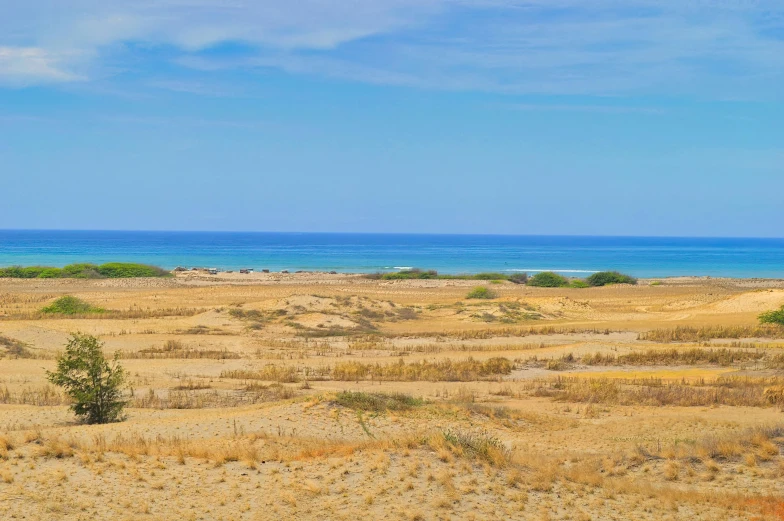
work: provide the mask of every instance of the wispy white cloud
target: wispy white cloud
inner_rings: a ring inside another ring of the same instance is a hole
[[[145,70],[144,53],[165,49],[168,62],[200,70],[207,76],[229,69],[276,68],[290,73],[421,88],[545,94],[684,94],[711,97],[768,97],[784,91],[784,4],[752,0],[465,0],[325,0],[234,2],[222,0],[72,0],[29,0],[4,7],[0,25],[0,47],[15,50],[10,58],[0,57],[0,81],[22,84],[49,81],[69,81],[86,76],[106,75],[109,67],[133,67],[159,88],[178,90],[178,80],[155,78],[155,71]],[[243,45],[243,53],[217,52],[211,48],[226,43]],[[179,86],[197,94],[198,82]]]
[[[64,69],[60,63],[67,61],[64,56],[36,47],[20,47],[0,46],[0,84],[14,85],[18,86],[33,83],[45,83],[71,81],[82,79],[79,75]]]

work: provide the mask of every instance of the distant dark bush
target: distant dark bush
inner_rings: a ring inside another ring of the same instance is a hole
[[[486,272],[482,273],[479,273],[468,277],[477,280],[499,281],[508,279],[508,276],[504,274],[496,272]]]
[[[527,284],[529,278],[527,273],[515,273],[515,274],[508,276],[508,280],[516,284]]]
[[[637,284],[637,279],[627,275],[614,271],[602,272],[596,273],[585,279],[590,286],[598,287],[596,286],[604,286],[610,284]]]
[[[759,315],[759,319],[760,323],[765,324],[776,324],[784,326],[784,305],[778,310],[765,312]]]
[[[395,280],[418,279],[433,279],[438,278],[438,273],[434,270],[428,270],[412,269],[410,270],[404,270],[392,273],[386,273],[380,277],[384,280]]]
[[[481,286],[473,289],[466,297],[468,299],[495,299],[498,295],[494,292],[486,287]]]
[[[529,278],[528,283],[529,286],[544,287],[564,287],[569,285],[569,281],[564,277],[553,272],[541,272]]]
[[[64,296],[55,300],[51,305],[44,307],[41,311],[47,314],[59,314],[68,315],[94,313],[99,313],[103,311],[103,309],[94,307],[88,303],[76,297],[70,296]]]

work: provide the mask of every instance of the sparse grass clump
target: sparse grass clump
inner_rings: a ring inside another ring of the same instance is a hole
[[[664,343],[669,342],[703,342],[715,339],[765,338],[784,338],[784,329],[775,325],[762,325],[758,326],[710,326],[702,327],[680,326],[674,328],[650,330],[639,334],[638,339]]]
[[[456,456],[482,460],[494,466],[504,466],[511,461],[511,452],[499,439],[487,432],[482,431],[477,432],[448,429],[430,439],[430,446],[436,450],[445,449]]]
[[[17,266],[0,268],[0,278],[76,278],[85,279],[118,278],[159,277],[167,277],[171,275],[168,271],[158,267],[135,263],[108,263],[100,265],[85,263],[76,263],[61,268],[42,266],[21,267]]]
[[[384,365],[378,364],[366,364],[354,361],[339,363],[332,369],[331,374],[333,380],[344,381],[372,380],[393,381],[473,381],[490,378],[494,378],[511,373],[513,366],[512,362],[505,358],[493,358],[483,361],[471,358],[461,361],[455,361],[448,359],[433,362],[424,361],[405,364],[402,360],[396,363]]]
[[[30,358],[33,356],[26,344],[17,340],[1,335],[0,336],[0,347],[4,347],[6,350],[6,355],[14,358]]]
[[[717,349],[692,348],[680,350],[676,349],[652,350],[647,350],[643,352],[633,352],[621,355],[597,353],[580,357],[580,362],[587,365],[634,365],[638,366],[659,365],[683,365],[714,364],[722,366],[728,366],[740,362],[759,361],[766,358],[766,353],[761,350]]]
[[[196,349],[188,347],[178,340],[168,340],[160,347],[152,347],[140,350],[136,352],[128,352],[118,351],[118,357],[124,359],[213,359],[217,360],[234,359],[239,359],[241,354],[224,349]]]
[[[220,377],[223,378],[249,380],[254,380],[269,381],[283,383],[295,383],[301,380],[295,367],[274,365],[270,364],[263,367],[257,370],[226,370],[221,372]]]
[[[396,411],[407,410],[424,405],[426,402],[420,398],[415,398],[411,395],[400,393],[391,394],[343,391],[335,397],[335,403],[342,406],[350,409],[368,412],[384,412],[389,410]]]
[[[467,299],[494,299],[499,296],[494,292],[488,288],[483,286],[479,286],[470,291],[466,296]]]
[[[720,378],[711,383],[700,381],[691,384],[684,382],[670,382],[655,378],[645,379],[621,379],[561,377],[536,388],[534,394],[540,396],[549,396],[561,401],[597,404],[659,406],[678,406],[687,407],[720,405],[758,407],[768,407],[776,404],[776,395],[771,396],[771,385],[780,380],[767,378]]]
[[[569,285],[569,281],[564,277],[553,272],[541,272],[529,278],[527,285],[537,287],[549,287],[553,288],[558,287],[565,287]]]
[[[593,287],[597,287],[612,284],[637,284],[637,279],[628,275],[623,274],[616,271],[605,271],[592,274],[586,280],[587,284]]]
[[[98,313],[102,313],[105,309],[94,307],[85,301],[73,296],[64,296],[57,299],[51,304],[41,309],[42,314],[74,315]]]

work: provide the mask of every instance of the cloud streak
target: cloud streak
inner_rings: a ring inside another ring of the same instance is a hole
[[[334,3],[326,0],[235,2],[212,0],[141,0],[132,3],[115,0],[75,0],[66,6],[54,0],[29,0],[22,7],[14,3],[5,9],[0,27],[0,80],[9,86],[75,80],[110,74],[111,67],[133,67],[153,85],[164,81],[145,67],[144,57],[162,50],[170,66],[194,69],[208,77],[227,70],[277,69],[290,73],[352,81],[433,89],[464,90],[519,94],[592,95],[660,94],[678,96],[769,98],[781,95],[784,79],[784,6],[749,0],[626,0],[599,0],[590,3],[574,0],[349,0]],[[221,52],[225,45],[241,47],[241,53]],[[177,91],[176,79],[167,78],[170,87]]]

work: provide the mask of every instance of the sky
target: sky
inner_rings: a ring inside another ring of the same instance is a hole
[[[303,0],[0,0],[0,229],[88,229],[454,233],[590,235],[784,237],[784,2],[778,0]]]

